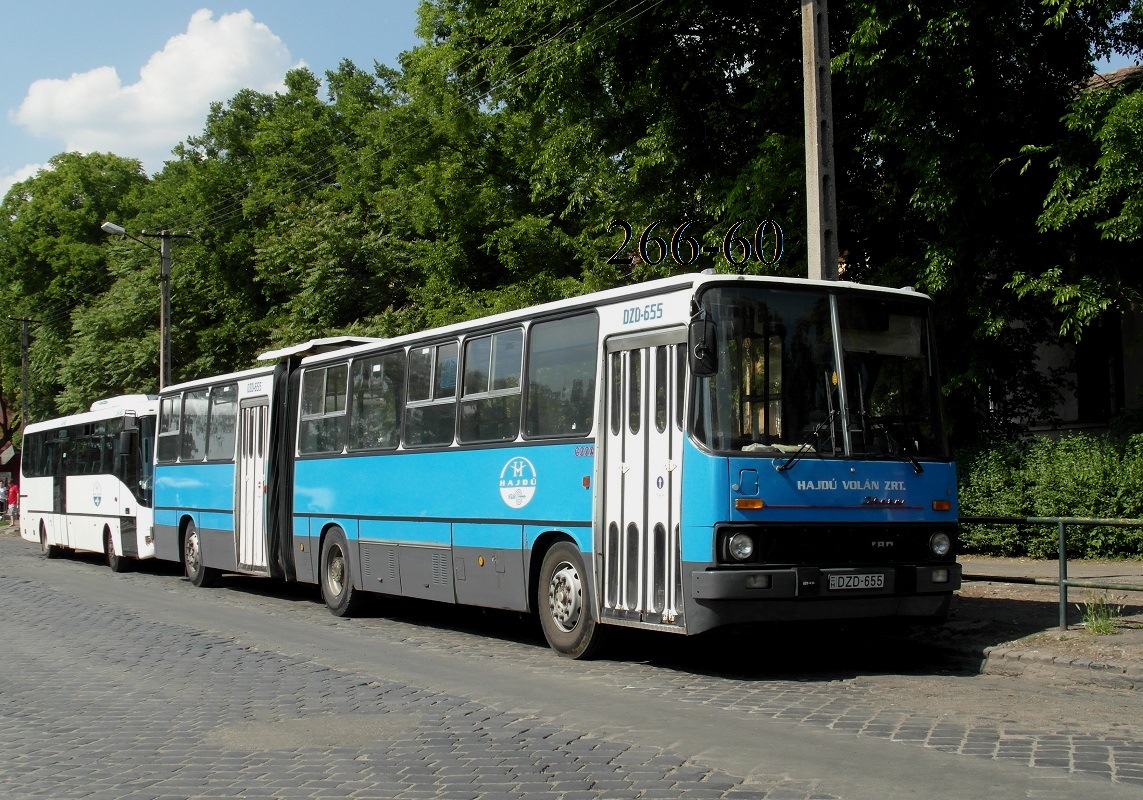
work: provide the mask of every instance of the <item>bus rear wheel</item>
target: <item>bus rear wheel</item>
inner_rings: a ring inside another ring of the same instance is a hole
[[[62,555],[62,548],[56,545],[49,544],[45,525],[41,521],[40,528],[40,535],[41,551],[44,557],[51,559],[57,558]]]
[[[591,614],[584,585],[585,569],[578,549],[572,542],[562,541],[552,546],[545,555],[537,588],[536,606],[545,637],[551,647],[562,656],[577,659],[591,658],[599,649],[603,641],[604,631]]]
[[[353,616],[361,607],[361,594],[353,587],[348,548],[344,534],[337,528],[327,534],[322,546],[320,565],[320,585],[323,599],[329,609],[335,616],[342,617]]]
[[[194,522],[188,522],[184,533],[183,546],[183,556],[185,573],[189,581],[194,585],[200,587],[209,587],[216,583],[220,573],[217,569],[205,566],[202,554],[201,542]]]
[[[129,568],[129,558],[125,556],[120,556],[115,553],[113,538],[111,530],[105,527],[104,536],[104,543],[107,563],[112,572],[119,573],[126,572]]]

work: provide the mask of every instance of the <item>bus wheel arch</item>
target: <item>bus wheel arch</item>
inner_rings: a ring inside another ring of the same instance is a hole
[[[116,554],[113,535],[109,525],[105,525],[103,531],[103,538],[107,563],[112,572],[119,573],[127,572],[130,562],[128,556]]]
[[[48,543],[47,527],[45,522],[42,518],[39,522],[39,532],[42,556],[51,559],[62,557],[62,548],[57,545]]]
[[[533,583],[535,608],[545,637],[551,647],[562,656],[577,659],[587,659],[596,654],[603,643],[605,630],[596,618],[591,600],[592,593],[590,577],[577,544],[571,537],[561,535],[538,539],[533,552],[533,570],[539,554],[539,568]]]
[[[198,587],[208,587],[215,584],[220,574],[218,569],[205,566],[203,559],[201,540],[197,527],[191,517],[185,517],[180,524],[180,552],[186,577],[192,584]]]
[[[330,525],[323,532],[321,538],[318,579],[322,597],[330,612],[339,617],[350,617],[359,611],[362,603],[362,592],[353,585],[352,562],[347,538],[343,530],[337,525]]]

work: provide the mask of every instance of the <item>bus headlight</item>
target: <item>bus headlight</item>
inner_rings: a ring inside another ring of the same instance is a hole
[[[945,556],[950,552],[952,543],[948,534],[944,532],[937,532],[930,537],[929,544],[931,552],[936,556],[941,557]]]
[[[745,561],[751,557],[754,551],[754,544],[752,539],[748,534],[742,533],[736,533],[728,539],[728,551],[733,558],[738,561]]]

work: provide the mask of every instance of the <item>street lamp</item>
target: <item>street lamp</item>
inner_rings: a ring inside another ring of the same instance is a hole
[[[127,237],[160,254],[160,273],[161,295],[160,320],[160,357],[159,390],[164,389],[169,384],[171,375],[171,316],[170,293],[171,239],[177,236],[185,237],[189,234],[177,234],[165,229],[157,233],[140,232],[142,236],[159,238],[161,246],[156,247],[130,234],[121,226],[106,220],[101,226],[101,230],[108,234]]]

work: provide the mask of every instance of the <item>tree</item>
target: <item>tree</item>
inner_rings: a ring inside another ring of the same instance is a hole
[[[1143,67],[1109,79],[1098,75],[1074,98],[1064,119],[1068,132],[1056,145],[1025,148],[1028,153],[1049,155],[1055,176],[1038,223],[1042,233],[1059,235],[1061,246],[1055,257],[1015,273],[1009,286],[1020,296],[1045,296],[1060,313],[1060,333],[1078,338],[1086,328],[1110,313],[1118,313],[1143,308],[1143,278],[1132,268],[1143,259]]]
[[[130,217],[147,180],[138,161],[107,154],[64,153],[51,159],[48,166],[34,177],[14,185],[0,205],[0,283],[10,315],[37,319],[30,355],[28,408],[35,419],[65,411],[78,410],[59,400],[74,316],[111,287],[117,278],[109,268],[101,222]],[[19,385],[19,350],[2,349],[4,386]]]
[[[800,13],[797,4],[758,0],[730,5],[685,1],[627,8],[595,0],[563,0],[548,4],[538,25],[533,4],[524,0],[481,0],[477,2],[436,2],[423,9],[423,37],[445,43],[447,59],[460,91],[467,91],[504,120],[505,151],[527,182],[521,187],[540,213],[580,243],[589,282],[605,285],[654,277],[673,267],[637,263],[630,272],[617,272],[601,263],[620,241],[607,230],[612,219],[625,219],[638,229],[659,218],[676,225],[689,218],[715,244],[733,219],[776,216],[793,229],[805,213],[802,199]],[[805,273],[803,238],[783,264],[790,273]]]

